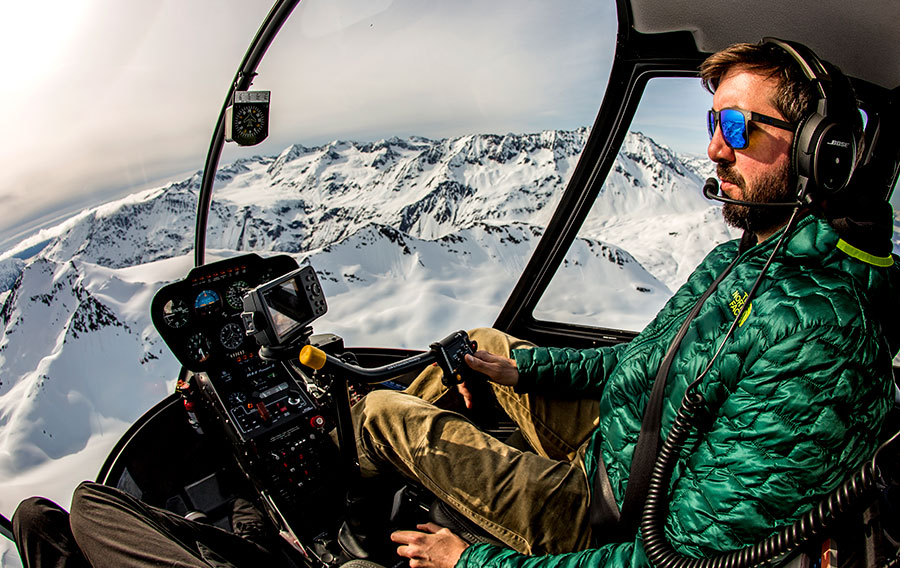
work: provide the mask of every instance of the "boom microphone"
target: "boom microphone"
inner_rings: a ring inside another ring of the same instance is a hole
[[[709,177],[706,181],[703,187],[703,193],[706,198],[724,203],[753,207],[774,208],[788,207],[795,208],[803,205],[802,201],[784,202],[752,202],[732,199],[720,193],[719,184],[717,178]]]

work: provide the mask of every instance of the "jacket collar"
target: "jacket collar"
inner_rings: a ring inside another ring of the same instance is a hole
[[[793,234],[788,236],[783,253],[784,257],[794,259],[801,262],[808,261],[821,261],[838,251],[843,255],[876,267],[893,266],[894,260],[889,251],[885,253],[884,241],[891,247],[890,232],[884,240],[884,222],[861,224],[855,222],[849,232],[841,231],[834,222],[808,215],[798,222]],[[754,239],[752,235],[745,234],[741,241],[739,251],[752,250],[756,253],[770,254],[785,228],[781,230],[759,245],[747,247]]]

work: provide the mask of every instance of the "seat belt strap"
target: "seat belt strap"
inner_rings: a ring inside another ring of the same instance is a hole
[[[641,429],[632,460],[632,464],[620,515],[614,500],[602,497],[612,495],[602,456],[598,456],[598,471],[595,476],[591,502],[590,521],[595,535],[603,534],[603,538],[615,542],[622,542],[632,539],[637,531],[649,488],[649,482],[657,456],[660,440],[661,418],[665,387],[671,365],[683,339],[702,306],[737,263],[743,251],[755,242],[755,236],[744,232],[738,253],[729,265],[712,283],[692,308],[669,347],[656,375],[650,397],[643,416]]]

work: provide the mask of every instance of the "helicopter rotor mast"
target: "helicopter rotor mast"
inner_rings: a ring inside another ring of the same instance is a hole
[[[229,88],[222,108],[219,115],[208,152],[203,172],[197,207],[194,250],[196,267],[205,264],[205,253],[207,226],[213,186],[225,139],[225,124],[226,110],[231,103],[235,92],[248,90],[256,74],[256,70],[268,48],[300,0],[276,0],[250,45]]]

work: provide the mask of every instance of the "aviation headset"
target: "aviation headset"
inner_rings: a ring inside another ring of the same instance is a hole
[[[849,183],[857,164],[857,149],[860,143],[858,126],[860,119],[853,93],[848,80],[833,66],[826,66],[811,50],[799,44],[766,36],[762,43],[776,46],[785,52],[794,60],[818,93],[815,109],[800,121],[796,128],[791,153],[791,163],[797,175],[797,198],[802,201],[817,201],[843,190]]]

